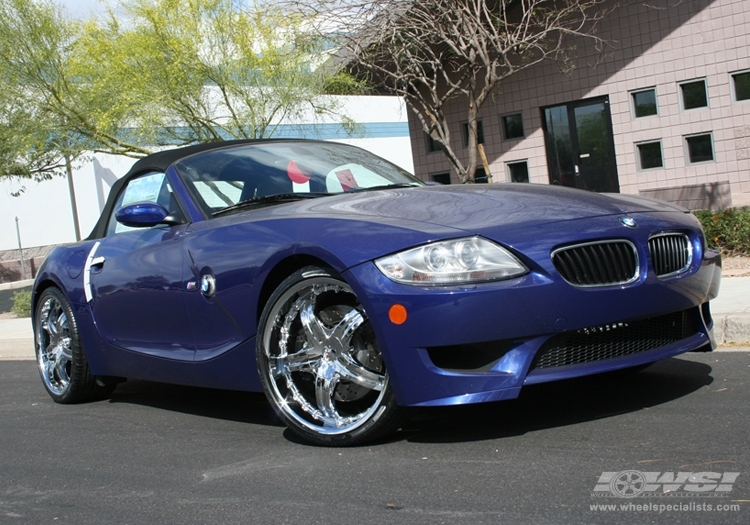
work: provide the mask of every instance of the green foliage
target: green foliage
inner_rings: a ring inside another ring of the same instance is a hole
[[[363,95],[370,93],[370,88],[367,83],[356,78],[348,72],[343,71],[332,76],[326,80],[324,87],[324,93],[331,95]]]
[[[64,81],[60,75],[67,61],[66,48],[74,32],[74,27],[64,21],[59,12],[53,5],[45,2],[30,2],[26,0],[0,0],[0,110],[0,174],[21,178],[45,179],[65,168],[65,157],[74,158],[80,154],[81,144],[73,140],[53,107],[63,97]]]
[[[750,255],[750,208],[744,207],[715,212],[708,210],[695,211],[696,216],[702,224],[708,246],[728,255]]]
[[[18,317],[31,317],[31,290],[22,290],[14,293],[12,297],[13,305],[10,311]]]
[[[311,62],[323,49],[323,41],[303,32],[303,19],[271,6],[265,10],[258,4],[246,5],[230,0],[125,0],[122,4],[129,17],[127,25],[121,24],[112,13],[107,23],[88,23],[80,43],[82,55],[88,57],[82,77],[100,80],[103,86],[116,86],[119,92],[106,95],[128,112],[131,133],[152,144],[181,144],[229,139],[266,138],[272,135],[278,123],[284,120],[337,114],[338,108],[334,101],[319,98],[325,91],[332,74]]]
[[[305,19],[268,4],[230,0],[123,0],[120,7],[128,14],[123,23],[112,10],[107,17],[82,22],[68,19],[53,0],[0,0],[0,176],[43,179],[66,169],[66,160],[79,158],[85,150],[138,157],[148,154],[153,147],[230,139],[271,137],[280,121],[340,116],[338,102],[321,94],[354,90],[357,82],[317,66],[325,49],[323,40],[304,31]]]

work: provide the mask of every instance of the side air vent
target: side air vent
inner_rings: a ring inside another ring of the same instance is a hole
[[[648,244],[653,266],[658,277],[663,278],[673,276],[685,272],[690,266],[692,262],[692,247],[688,237],[684,234],[673,233],[669,234],[661,234],[650,238]]]
[[[556,250],[551,254],[554,265],[565,281],[574,286],[586,287],[605,286],[626,284],[635,281],[638,276],[638,255],[635,247],[631,242],[624,240],[613,240],[587,243],[569,246]]]

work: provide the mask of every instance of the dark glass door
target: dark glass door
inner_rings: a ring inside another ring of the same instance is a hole
[[[619,192],[619,184],[617,172],[608,97],[584,100],[562,105],[544,108],[543,113],[550,183],[600,192]]]

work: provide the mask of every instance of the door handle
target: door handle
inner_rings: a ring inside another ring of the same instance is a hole
[[[105,257],[101,256],[92,259],[90,266],[93,267],[97,267],[101,268],[104,265],[105,261]]]

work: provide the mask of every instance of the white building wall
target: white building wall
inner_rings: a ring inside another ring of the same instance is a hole
[[[12,180],[6,177],[0,177],[0,251],[18,248],[15,220],[17,216],[23,248],[58,244],[75,241],[75,234],[70,196],[67,177],[55,177],[49,181],[36,182],[32,180]],[[81,236],[87,237],[97,220],[112,183],[127,172],[136,159],[126,157],[96,154],[89,159],[76,165],[73,177]],[[16,197],[11,194],[23,188],[23,193]]]

